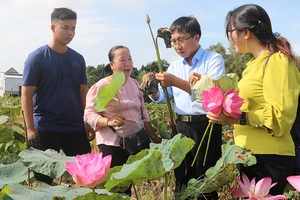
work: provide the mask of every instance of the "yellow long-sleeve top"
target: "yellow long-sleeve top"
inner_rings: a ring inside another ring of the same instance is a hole
[[[244,99],[244,103],[240,110],[247,113],[250,125],[234,125],[234,136],[236,145],[249,149],[255,154],[271,154],[295,156],[294,144],[290,134],[290,130],[295,119],[296,115],[299,94],[300,92],[300,73],[296,67],[295,63],[289,62],[288,58],[282,53],[276,53],[272,55],[266,65],[266,61],[269,55],[269,51],[256,58],[252,58],[247,64],[247,68],[244,70],[242,79],[239,81],[240,97]]]

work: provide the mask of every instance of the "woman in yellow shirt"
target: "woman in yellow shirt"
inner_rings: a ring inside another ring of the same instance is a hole
[[[282,193],[287,182],[285,178],[293,173],[295,162],[295,155],[294,144],[290,132],[292,125],[295,120],[300,90],[300,73],[296,66],[296,56],[292,54],[290,43],[278,33],[273,33],[271,23],[268,15],[262,7],[254,4],[247,4],[239,7],[228,13],[226,19],[226,31],[227,37],[238,53],[250,53],[254,56],[247,64],[247,68],[244,70],[242,79],[239,81],[240,97],[244,99],[244,103],[241,109],[243,112],[241,119],[235,119],[222,114],[217,116],[209,112],[207,115],[211,122],[230,125],[234,124],[234,139],[236,145],[249,149],[255,154],[257,161],[255,165],[248,167],[241,167],[241,172],[246,174],[250,180],[255,177],[257,181],[265,177],[271,177],[273,182],[279,183],[271,189],[270,194],[276,195]]]

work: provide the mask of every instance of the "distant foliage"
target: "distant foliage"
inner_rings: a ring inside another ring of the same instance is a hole
[[[140,70],[143,71],[150,72],[154,72],[158,73],[159,72],[158,61],[154,61],[149,63],[145,66],[142,66]],[[165,60],[163,58],[162,63],[163,71],[166,71],[170,64]]]
[[[8,95],[0,98],[0,117],[7,119],[0,123],[0,159],[0,163],[11,163],[15,161],[19,152],[25,148],[25,133],[22,121],[21,112],[21,107],[20,98],[14,97]]]
[[[104,77],[104,70],[105,64],[100,64],[96,67],[92,66],[87,66],[86,70],[88,83],[88,88],[89,88],[94,84]]]
[[[87,66],[86,69],[88,84],[87,83],[88,88],[89,88],[96,83],[101,79],[105,77],[104,68],[107,65],[103,64],[101,64],[96,67],[92,66]],[[139,71],[138,69],[134,67],[132,72],[131,77],[138,80],[139,76]]]
[[[252,55],[250,54],[243,54],[237,53],[232,45],[229,46],[227,50],[220,42],[215,45],[211,45],[207,50],[213,51],[217,52],[223,56],[225,64],[226,72],[227,73],[235,73],[238,75],[239,79],[241,79],[243,70],[246,68],[246,65],[248,61],[252,58]]]

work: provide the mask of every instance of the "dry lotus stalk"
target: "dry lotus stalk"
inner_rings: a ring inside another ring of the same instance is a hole
[[[144,93],[145,94],[149,95],[153,93],[156,93],[158,90],[158,82],[153,73],[149,73],[149,74],[143,77],[143,80],[141,84],[140,83],[140,88]]]
[[[164,27],[166,28],[159,28],[157,31],[157,37],[163,38],[164,40],[164,42],[166,46],[166,48],[170,48],[172,47],[171,44],[171,32],[168,28]]]

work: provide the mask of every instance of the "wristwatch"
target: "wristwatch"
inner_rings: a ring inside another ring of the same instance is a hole
[[[246,112],[242,112],[242,114],[240,120],[240,125],[246,125]]]

